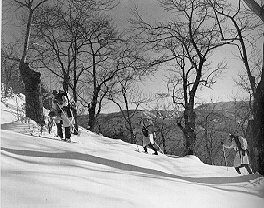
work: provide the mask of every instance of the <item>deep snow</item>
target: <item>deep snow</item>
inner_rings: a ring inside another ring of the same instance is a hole
[[[39,130],[35,126],[34,122],[26,123],[18,122],[16,114],[17,106],[11,104],[13,100],[7,100],[8,106],[1,103],[1,207],[35,208],[40,207],[61,207],[118,208],[138,208],[142,207],[161,208],[179,207],[212,208],[262,208],[264,203],[264,178],[259,175],[246,175],[245,171],[240,176],[231,168],[204,164],[196,156],[182,157],[170,157],[160,154],[158,156],[136,152],[137,146],[95,134],[86,130],[82,130],[81,135],[72,137],[73,143],[67,143],[60,141],[55,137],[45,132],[39,137]],[[141,146],[137,147],[142,150]]]

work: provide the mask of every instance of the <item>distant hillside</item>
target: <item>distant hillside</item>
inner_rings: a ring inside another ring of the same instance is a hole
[[[212,110],[227,111],[234,111],[238,108],[242,108],[249,107],[249,102],[247,101],[239,101],[233,102],[235,101],[231,101],[229,102],[225,102],[209,103],[203,104],[197,107],[196,110],[205,109]]]
[[[250,112],[248,102],[221,102],[219,103],[210,103],[201,105],[196,108],[196,132],[197,136],[196,147],[197,148],[196,153],[203,162],[210,164],[216,164],[220,165],[223,161],[221,147],[221,141],[226,140],[229,133],[240,132],[243,134],[242,130],[246,128],[247,123],[246,122],[250,116]],[[131,110],[130,113],[134,113],[132,120],[132,125],[136,139],[139,145],[142,145],[141,120],[143,116],[147,114],[152,120],[154,124],[157,137],[156,138],[157,144],[164,150],[165,147],[167,154],[180,155],[183,153],[184,141],[183,135],[177,124],[177,117],[174,116],[174,112],[170,111],[161,111],[153,110],[148,112],[140,110],[135,111]],[[129,132],[121,112],[115,112],[117,113],[101,114],[97,120],[96,131],[105,136],[116,139],[120,139],[127,142],[130,142],[130,132]],[[87,128],[88,115],[79,116],[79,124]]]
[[[212,111],[218,112],[229,118],[234,119],[238,118],[239,117],[243,117],[245,116],[250,117],[250,106],[248,101],[239,101],[233,102],[235,101],[229,101],[231,102],[227,102],[209,103],[203,104],[197,107],[196,110],[197,111],[207,112]]]
[[[231,102],[227,102],[209,103],[203,104],[197,107],[195,110],[197,114],[202,114],[206,112],[213,111],[216,113],[218,113],[222,114],[227,117],[233,118],[235,114],[239,111],[244,111],[249,112],[249,102],[247,101],[239,101],[235,102],[233,101],[229,101]],[[121,112],[113,112],[115,113],[104,114],[100,114],[98,119],[98,123],[101,124],[107,121],[114,119],[120,118],[122,119],[123,117]],[[170,112],[162,110],[159,111],[155,110],[150,110],[148,112],[150,119],[151,117],[153,118],[157,116],[155,115],[161,114],[163,115],[167,113],[168,114],[173,115],[172,111]],[[84,127],[88,129],[88,115],[82,115],[78,117],[79,119],[79,124]],[[136,111],[134,118],[134,119],[139,121],[142,119],[142,115],[148,111],[142,110],[136,110]],[[130,110],[130,114],[135,112],[135,110]]]

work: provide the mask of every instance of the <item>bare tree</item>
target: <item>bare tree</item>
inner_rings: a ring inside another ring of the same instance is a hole
[[[198,128],[197,129],[197,134],[198,140],[196,145],[199,157],[208,164],[214,165],[218,165],[223,164],[222,155],[222,148],[221,141],[222,141],[229,137],[227,136],[231,129],[233,130],[236,123],[233,118],[228,118],[233,116],[233,109],[232,107],[229,114],[225,113],[230,105],[226,104],[228,107],[224,106],[220,103],[215,103],[214,104],[212,100],[211,103],[207,103],[200,105],[196,108],[196,112],[198,116],[197,123]]]
[[[111,54],[112,44],[115,40],[116,34],[111,24],[111,20],[106,16],[101,14],[100,11],[108,10],[115,1],[110,0],[102,1],[96,3],[92,1],[77,1],[69,0],[67,1],[60,1],[54,4],[51,4],[40,11],[39,12],[35,22],[36,26],[35,34],[35,41],[34,48],[37,52],[37,63],[41,63],[42,67],[48,70],[62,80],[64,90],[67,91],[71,89],[74,101],[76,103],[81,95],[78,92],[78,84],[84,81],[85,79],[89,81],[91,76],[95,78],[94,84],[97,84],[97,75],[95,70],[96,66],[104,65]],[[77,129],[77,111],[73,112],[75,119],[75,129]],[[94,123],[94,114],[90,112],[91,117],[88,121]],[[96,100],[95,105],[91,104],[89,110],[95,109],[97,102]],[[98,100],[98,90],[96,88],[94,95]]]
[[[246,16],[242,9],[242,5],[240,0],[238,2],[238,8],[234,11],[230,11],[229,7],[225,1],[219,2],[215,1],[211,1],[211,4],[214,9],[216,18],[218,21],[222,17],[228,18],[226,19],[231,22],[231,29],[228,29],[229,33],[223,32],[225,30],[222,29],[223,25],[219,22],[219,27],[222,33],[222,37],[223,41],[228,41],[232,40],[234,45],[237,46],[238,52],[239,50],[239,55],[245,67],[248,80],[249,84],[249,89],[250,93],[253,98],[253,104],[251,108],[252,109],[253,119],[251,123],[250,121],[252,136],[252,141],[255,140],[254,145],[257,151],[255,151],[254,160],[258,161],[258,169],[260,173],[264,172],[264,131],[264,109],[263,105],[264,101],[264,75],[263,71],[264,63],[261,72],[259,70],[260,76],[254,75],[253,67],[250,65],[248,53],[248,48],[247,31],[258,26],[258,21],[253,17]],[[261,10],[263,14],[263,8],[258,4],[254,1],[245,1],[250,8],[254,12],[261,18],[262,23],[259,25],[263,25]],[[263,64],[264,62],[264,54],[263,56]],[[263,47],[264,50],[264,44]]]
[[[180,146],[181,148],[180,142],[182,141],[182,137],[178,137],[178,132],[179,132],[176,126],[175,122],[174,122],[177,116],[175,113],[176,110],[172,108],[171,104],[167,104],[163,103],[159,104],[160,102],[158,101],[156,106],[152,112],[155,114],[153,121],[155,127],[156,137],[156,141],[158,146],[163,149],[163,153],[166,154],[172,154],[170,145],[173,143],[177,145],[180,150]],[[158,96],[160,100],[160,95],[158,95]]]
[[[120,52],[115,62],[122,70],[117,76],[112,88],[111,92],[109,92],[108,99],[117,105],[121,112],[125,121],[126,127],[130,134],[130,142],[135,143],[134,127],[132,122],[133,118],[137,112],[138,107],[142,104],[147,102],[149,100],[143,96],[142,92],[136,88],[136,83],[139,82],[147,76],[155,67],[152,66],[149,59],[147,59],[141,46],[136,44],[131,36],[127,36],[129,37],[125,37],[120,46]],[[133,109],[130,108],[133,106]]]
[[[94,25],[102,26],[101,31],[99,30],[90,35],[89,42],[90,40],[90,50],[89,55],[91,59],[92,63],[91,71],[90,69],[89,74],[88,81],[92,87],[92,92],[90,105],[88,110],[89,112],[89,126],[92,131],[96,120],[96,115],[101,111],[101,105],[99,105],[107,94],[108,90],[111,90],[112,85],[115,78],[119,72],[123,70],[123,67],[115,63],[115,61],[119,55],[118,44],[120,40],[116,31],[111,24],[111,20],[110,22],[109,19],[105,19],[101,24],[98,22]],[[96,114],[97,107],[99,107],[97,112]]]
[[[256,90],[254,98],[254,119],[252,127],[253,127],[253,135],[252,137],[256,139],[258,145],[257,149],[258,159],[258,171],[262,174],[264,174],[264,104],[263,106],[264,100],[264,42],[263,45],[263,50],[262,54],[263,56],[262,67],[261,78],[256,88]],[[261,18],[262,22],[263,25],[264,22],[264,5],[260,6],[256,1],[252,0],[244,0],[244,1],[253,12]]]
[[[195,129],[195,112],[194,112],[196,92],[200,86],[205,86],[209,87],[216,81],[214,80],[225,66],[226,65],[220,64],[213,67],[210,60],[213,50],[227,43],[222,43],[220,33],[217,27],[217,22],[211,18],[213,11],[209,6],[206,1],[199,1],[195,0],[183,2],[185,1],[161,0],[161,4],[167,12],[175,12],[172,14],[176,14],[175,19],[166,23],[160,23],[153,25],[146,23],[138,13],[134,14],[136,18],[133,23],[140,29],[145,32],[145,43],[150,45],[155,51],[160,52],[165,51],[163,55],[162,61],[167,61],[174,60],[175,62],[176,79],[177,79],[176,83],[182,85],[178,95],[173,94],[173,99],[175,103],[181,103],[184,109],[184,126],[181,125],[186,141],[186,154],[194,154],[194,150],[196,138]],[[172,81],[172,87],[170,92],[175,93],[176,86]],[[179,102],[177,98],[179,98],[183,101]]]
[[[120,110],[125,121],[126,127],[130,134],[130,140],[131,144],[136,142],[136,137],[137,131],[134,131],[139,123],[137,118],[139,110],[138,110],[142,105],[150,102],[151,98],[150,98],[141,91],[143,90],[139,90],[136,85],[135,78],[132,78],[132,80],[129,80],[129,78],[125,78],[124,80],[124,77],[119,81],[117,90],[115,95],[111,94],[110,95],[108,99],[110,100],[117,105]],[[138,119],[141,120],[141,118]]]
[[[41,74],[33,70],[26,61],[29,49],[30,38],[31,34],[32,24],[33,17],[37,9],[41,7],[45,3],[49,0],[14,0],[10,3],[14,3],[12,4],[19,9],[24,9],[27,11],[28,15],[26,22],[26,27],[25,34],[23,40],[23,45],[21,54],[20,58],[16,57],[7,57],[19,63],[19,71],[25,87],[26,112],[26,116],[32,119],[38,123],[42,125],[44,122],[43,112],[43,108],[40,93],[40,84],[41,80],[40,78]]]
[[[252,0],[243,0],[250,9],[262,20],[263,23],[264,21],[264,5],[262,0],[262,5],[257,2],[258,1]]]
[[[35,64],[40,66],[45,69],[47,69],[53,74],[62,80],[63,89],[68,93],[69,87],[72,91],[73,99],[76,104],[77,100],[77,84],[85,69],[82,63],[80,63],[83,48],[87,46],[87,42],[83,41],[82,35],[80,32],[83,27],[87,27],[87,19],[91,16],[86,14],[90,11],[89,5],[81,3],[82,7],[79,4],[72,1],[66,1],[62,2],[58,1],[53,4],[50,4],[39,10],[34,19],[34,23],[36,26],[33,32],[34,41],[33,48],[35,51]],[[77,111],[73,109],[73,115],[75,119],[75,131],[78,130]]]
[[[213,106],[209,108],[208,109],[206,104],[205,103],[204,107],[199,107],[199,111],[201,114],[199,113],[199,122],[197,122],[197,126],[198,124],[202,130],[201,133],[200,131],[201,137],[200,142],[197,142],[197,146],[201,146],[197,148],[197,149],[203,153],[202,157],[198,157],[201,158],[205,157],[205,162],[209,164],[214,165],[215,163],[215,155],[219,150],[220,141],[218,142],[218,146],[216,146],[216,141],[218,140],[213,138],[217,138],[216,135],[216,124],[215,120],[217,119],[214,114],[216,114],[215,109],[214,110],[215,106],[213,103]]]
[[[6,55],[9,57],[17,57],[16,53],[17,49],[16,44],[3,44],[2,42],[1,55],[1,80],[2,84],[1,88],[2,92],[2,97],[6,97],[11,94],[16,93],[24,93],[23,88],[23,83],[21,79],[19,70],[18,66],[18,62],[11,60],[6,57]]]

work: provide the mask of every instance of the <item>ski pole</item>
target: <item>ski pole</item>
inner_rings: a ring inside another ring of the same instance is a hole
[[[154,141],[154,142],[161,152],[163,155],[164,153],[157,143]]]
[[[138,143],[135,135],[134,138],[136,142],[138,152],[139,152]]]
[[[139,153],[140,151],[136,140],[137,149]]]

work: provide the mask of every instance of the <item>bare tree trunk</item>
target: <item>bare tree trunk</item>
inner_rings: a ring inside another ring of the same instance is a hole
[[[77,135],[78,133],[78,119],[76,106],[77,100],[77,98],[76,85],[73,87],[73,92],[74,108],[72,110],[73,115],[74,119],[74,134]]]
[[[251,10],[252,11],[257,15],[259,16],[262,21],[263,23],[264,21],[264,9],[263,5],[262,8],[256,1],[252,0],[243,0]]]
[[[261,80],[257,86],[254,98],[254,104],[253,108],[254,114],[254,126],[255,130],[253,131],[253,135],[257,142],[258,150],[258,169],[261,174],[264,174],[264,71],[264,52],[263,54],[263,64],[262,69]],[[263,51],[264,49],[264,42],[263,44]]]
[[[185,155],[194,155],[195,149],[196,135],[194,130],[195,128],[195,113],[193,109],[189,107],[186,107],[185,111],[184,109],[184,120],[185,126],[183,127],[178,121],[178,125],[182,131],[185,138]]]
[[[92,105],[89,109],[89,113],[88,126],[89,130],[93,131],[95,126],[95,107],[93,106]]]
[[[242,35],[241,30],[238,25],[233,16],[225,15],[226,17],[230,18],[236,28],[241,46],[241,57],[244,63],[252,92],[253,96],[253,106],[252,111],[253,117],[253,121],[249,122],[248,130],[247,134],[249,140],[253,146],[250,154],[251,154],[252,163],[261,174],[264,174],[264,76],[263,72],[264,68],[264,55],[263,58],[263,63],[261,79],[256,88],[255,78],[252,74],[249,66],[247,54],[247,49]],[[258,15],[264,24],[264,7],[259,5],[256,1],[252,0],[243,0],[251,10],[253,12]],[[224,14],[220,12],[220,14]],[[264,52],[264,45],[263,50]]]
[[[126,90],[124,89],[122,89],[122,93],[125,103],[126,113],[127,115],[125,116],[123,111],[121,108],[121,111],[123,115],[124,119],[125,117],[126,122],[128,125],[128,129],[130,133],[130,141],[132,144],[136,143],[135,135],[134,134],[132,125],[131,116],[129,110],[129,106],[127,97],[126,92]]]
[[[48,0],[42,0],[44,1],[40,1],[34,8],[33,5],[34,1],[26,1],[24,2],[16,1],[20,7],[24,7],[28,9],[29,13],[27,21],[26,32],[24,39],[23,50],[21,58],[19,62],[19,68],[22,79],[25,86],[26,109],[26,116],[30,118],[43,126],[44,122],[43,107],[40,90],[41,86],[40,85],[41,81],[40,76],[41,78],[41,74],[38,72],[36,72],[30,68],[26,62],[26,56],[27,56],[30,37],[30,35],[32,24],[33,14],[37,8]]]
[[[264,72],[263,74],[264,68],[264,53],[263,55],[263,62],[261,78],[260,82],[259,82],[254,94],[253,107],[252,112],[253,110],[253,120],[250,121],[248,125],[248,129],[247,134],[250,144],[250,150],[251,164],[254,171],[258,171],[259,173],[263,175],[264,173]],[[264,43],[263,45],[263,51],[264,49]]]
[[[195,128],[195,114],[193,109],[191,108],[186,108],[184,112],[185,116],[184,114],[185,127],[183,132],[186,139],[186,155],[194,155],[195,149],[196,135],[194,130]]]
[[[92,101],[88,109],[89,113],[89,118],[88,122],[89,130],[93,131],[95,127],[96,119],[96,108],[99,92],[99,91],[96,87],[93,94],[93,96]]]
[[[254,119],[253,121],[252,136],[256,143],[255,143],[257,151],[257,162],[258,168],[257,168],[260,174],[264,174],[264,71],[264,43],[263,46],[263,63],[261,75],[261,79],[257,87],[255,92],[253,92],[254,97],[253,106],[253,113]],[[264,24],[264,7],[260,5],[254,0],[243,0],[247,5],[262,21]]]
[[[257,141],[254,137],[253,135],[255,130],[254,124],[254,120],[249,120],[249,122],[247,128],[247,133],[246,135],[248,143],[248,147],[250,160],[251,167],[253,171],[253,172],[257,171],[258,167],[258,162],[257,145]]]
[[[43,125],[44,123],[43,107],[40,95],[40,88],[41,78],[40,80],[41,74],[38,72],[36,72],[29,67],[27,63],[20,62],[20,63],[19,67],[23,82],[25,86],[26,109],[26,116],[30,118],[39,124]]]
[[[180,127],[182,131],[185,139],[185,146],[184,155],[193,155],[194,153],[194,146],[192,142],[194,140],[195,136],[192,132],[192,131],[188,125],[187,123],[187,126],[181,128],[182,127]]]
[[[130,142],[131,144],[135,144],[136,142],[135,136],[133,130],[132,122],[129,114],[129,110],[127,110],[127,115],[128,113],[127,117],[128,121],[127,120],[128,127],[130,134]]]
[[[263,176],[264,174],[264,86],[262,81],[262,84],[258,86],[256,93],[256,97],[255,102],[257,104],[255,108],[255,114],[254,125],[256,129],[256,131],[254,131],[254,136],[258,142],[258,159],[259,171]]]
[[[163,150],[164,154],[167,154],[166,145],[166,140],[162,132],[161,133],[162,142]]]

